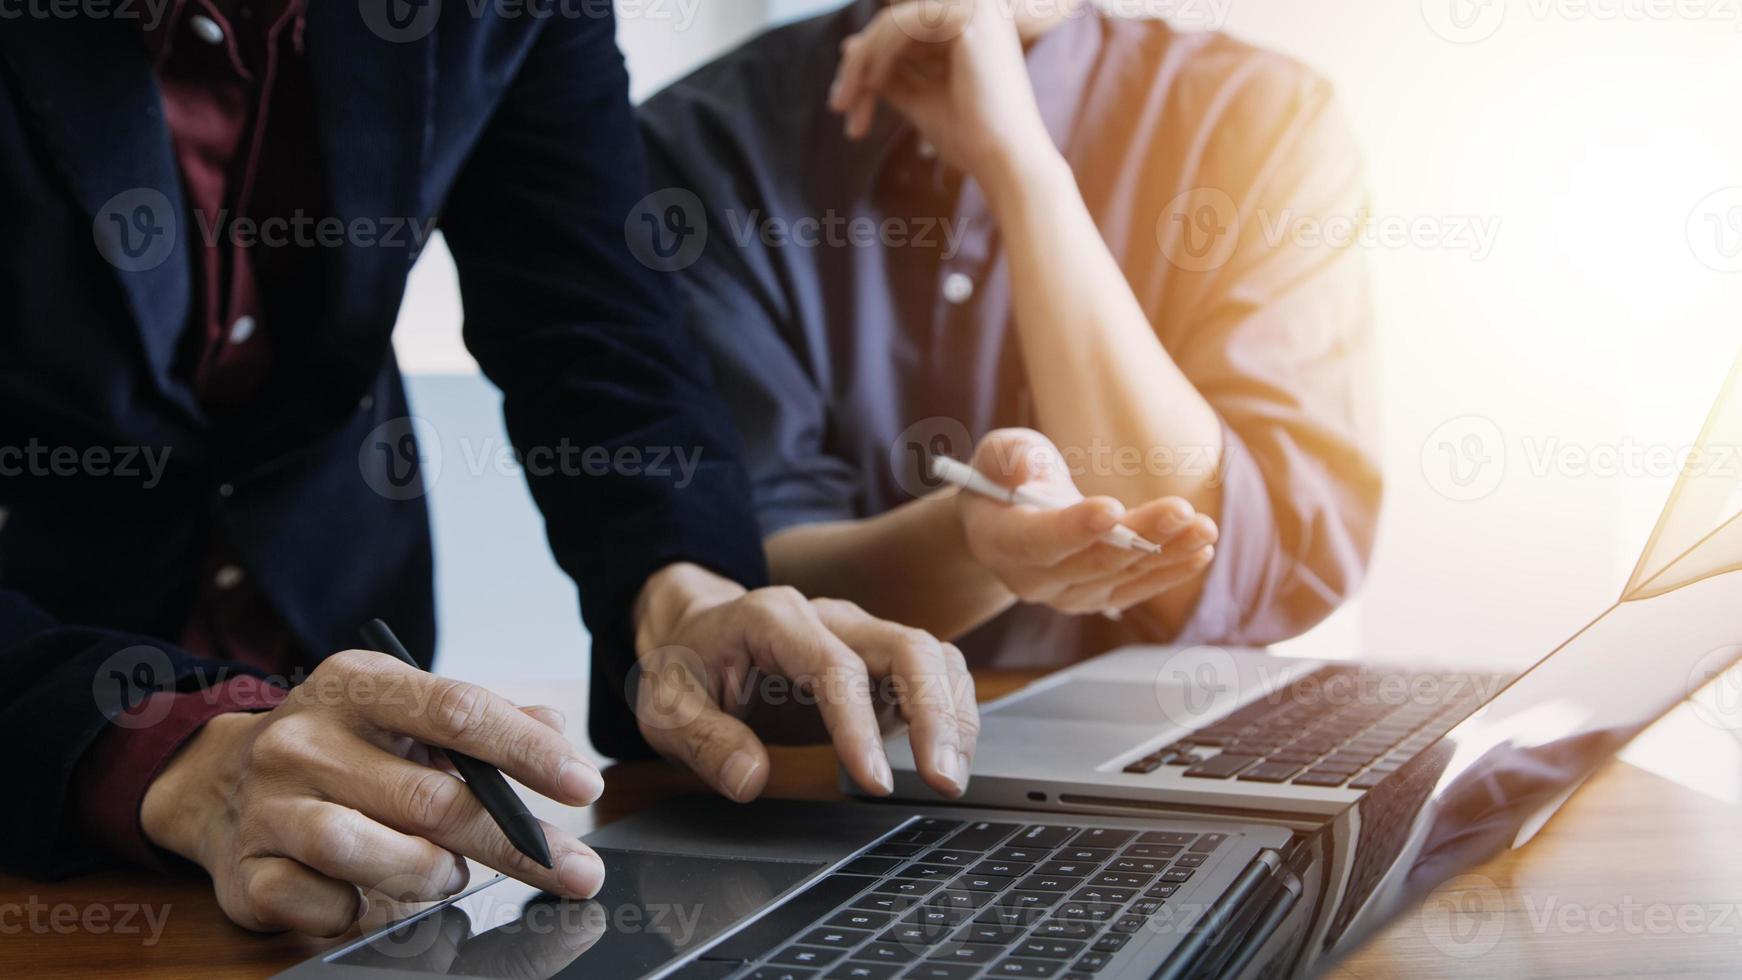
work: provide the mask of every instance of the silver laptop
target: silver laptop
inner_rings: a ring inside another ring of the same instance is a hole
[[[1261,813],[1313,823],[1347,807],[1497,694],[1513,678],[1500,674],[1404,673],[1351,664],[1277,657],[1257,649],[1198,647],[1127,647],[1062,670],[982,709],[982,728],[967,803],[1086,812],[1130,812],[1147,809],[1242,815]],[[908,742],[897,737],[886,744],[899,796],[912,799],[939,799],[919,778]]]
[[[1155,810],[1272,818],[1305,827],[1354,804],[1504,690],[1514,677],[1480,673],[1408,673],[1376,666],[1273,657],[1261,650],[1204,647],[1129,647],[1077,664],[982,709],[983,728],[965,803],[1082,812],[1127,813]],[[1742,566],[1742,483],[1733,467],[1701,464],[1697,453],[1678,482],[1615,609],[1650,607],[1682,587]],[[1697,442],[1714,450],[1742,445],[1742,363],[1738,359]],[[919,778],[908,742],[899,736],[886,743],[899,797],[919,800],[939,799]],[[1581,648],[1590,640],[1581,630],[1567,645]]]
[[[1125,650],[1052,678],[991,708],[971,795],[1011,800],[1007,809],[910,803],[730,803],[714,797],[674,801],[610,825],[586,837],[607,863],[604,890],[590,902],[565,902],[500,877],[299,965],[284,976],[380,980],[447,975],[499,978],[677,977],[710,980],[970,980],[984,977],[1101,978],[1306,976],[1323,971],[1438,885],[1531,836],[1586,778],[1644,728],[1742,660],[1742,525],[1734,477],[1683,476],[1621,598],[1526,672],[1507,683],[1475,675],[1467,685],[1439,676],[1416,685],[1360,679],[1358,668],[1265,658],[1255,651]],[[1288,765],[1287,747],[1319,733],[1337,744],[1298,765],[1307,774],[1338,754],[1373,758],[1334,785],[1238,778],[1257,766]],[[1701,440],[1742,446],[1741,371]],[[1742,731],[1732,699],[1704,703],[1707,722]],[[1255,814],[1253,818],[1174,811],[1176,805]],[[1286,827],[1273,813],[1320,812]],[[1475,936],[1429,936],[1438,945],[1484,940]]]

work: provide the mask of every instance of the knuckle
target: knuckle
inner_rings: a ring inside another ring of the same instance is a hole
[[[373,672],[381,655],[370,651],[350,649],[335,654],[325,659],[317,668],[317,672],[323,671],[348,676],[353,676]]]
[[[488,694],[483,688],[464,682],[443,680],[430,701],[430,722],[439,735],[449,740],[457,740],[472,731],[484,719],[488,703]]]
[[[257,733],[249,748],[250,763],[268,769],[299,765],[310,760],[313,754],[314,728],[295,714],[282,718],[274,719]]]
[[[401,796],[405,801],[406,815],[412,829],[423,834],[440,834],[452,827],[461,811],[462,785],[457,778],[437,770],[430,770],[414,777]]]
[[[346,811],[326,811],[311,819],[309,828],[308,855],[310,862],[320,867],[340,867],[350,865],[359,855],[362,842],[356,822],[348,817]]]

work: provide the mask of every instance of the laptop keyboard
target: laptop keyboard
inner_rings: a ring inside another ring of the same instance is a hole
[[[1284,692],[1254,701],[1219,721],[1128,764],[1123,772],[1140,774],[1181,766],[1186,777],[1321,787],[1371,788],[1434,742],[1497,692],[1501,678],[1489,674],[1383,674],[1358,668],[1332,668],[1301,679]],[[1338,685],[1348,692],[1392,692],[1392,696],[1336,696]],[[1437,692],[1437,697],[1398,697],[1399,692]]]
[[[739,958],[753,963],[741,977],[757,980],[880,980],[966,980],[977,977],[1089,978],[1097,974],[1212,856],[1226,834],[928,819],[908,824],[859,857],[708,952],[708,958]]]

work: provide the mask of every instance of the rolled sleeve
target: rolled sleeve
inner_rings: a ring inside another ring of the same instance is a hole
[[[157,693],[146,698],[129,715],[135,718],[158,718],[151,724],[131,728],[112,722],[88,748],[73,775],[73,806],[91,837],[116,856],[159,871],[166,868],[165,854],[146,837],[139,814],[146,791],[182,746],[213,718],[230,712],[267,710],[284,701],[286,690],[252,676],[233,677],[207,691]]]

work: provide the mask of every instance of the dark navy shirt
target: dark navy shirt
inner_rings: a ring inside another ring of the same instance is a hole
[[[1373,401],[1371,316],[1364,261],[1339,224],[1366,214],[1360,159],[1327,83],[1294,61],[1212,34],[1181,34],[1158,22],[1117,19],[1085,8],[1030,45],[1027,63],[1047,128],[1073,168],[1085,200],[1166,350],[1224,421],[1222,537],[1198,609],[1175,637],[1143,636],[1100,617],[1067,617],[1039,607],[1017,607],[962,641],[976,664],[1053,665],[1136,640],[1267,644],[1302,632],[1325,617],[1357,588],[1369,557],[1380,498]],[[850,144],[825,101],[843,39],[872,17],[878,4],[867,0],[766,33],[661,92],[641,107],[655,189],[690,240],[669,257],[746,448],[764,535],[796,524],[871,517],[929,492],[914,466],[928,451],[967,456],[978,438],[999,426],[1035,425],[999,234],[979,186],[951,170],[886,106],[867,140]],[[1074,461],[1103,466],[1192,466],[1188,450],[1171,456],[1090,446]]]

